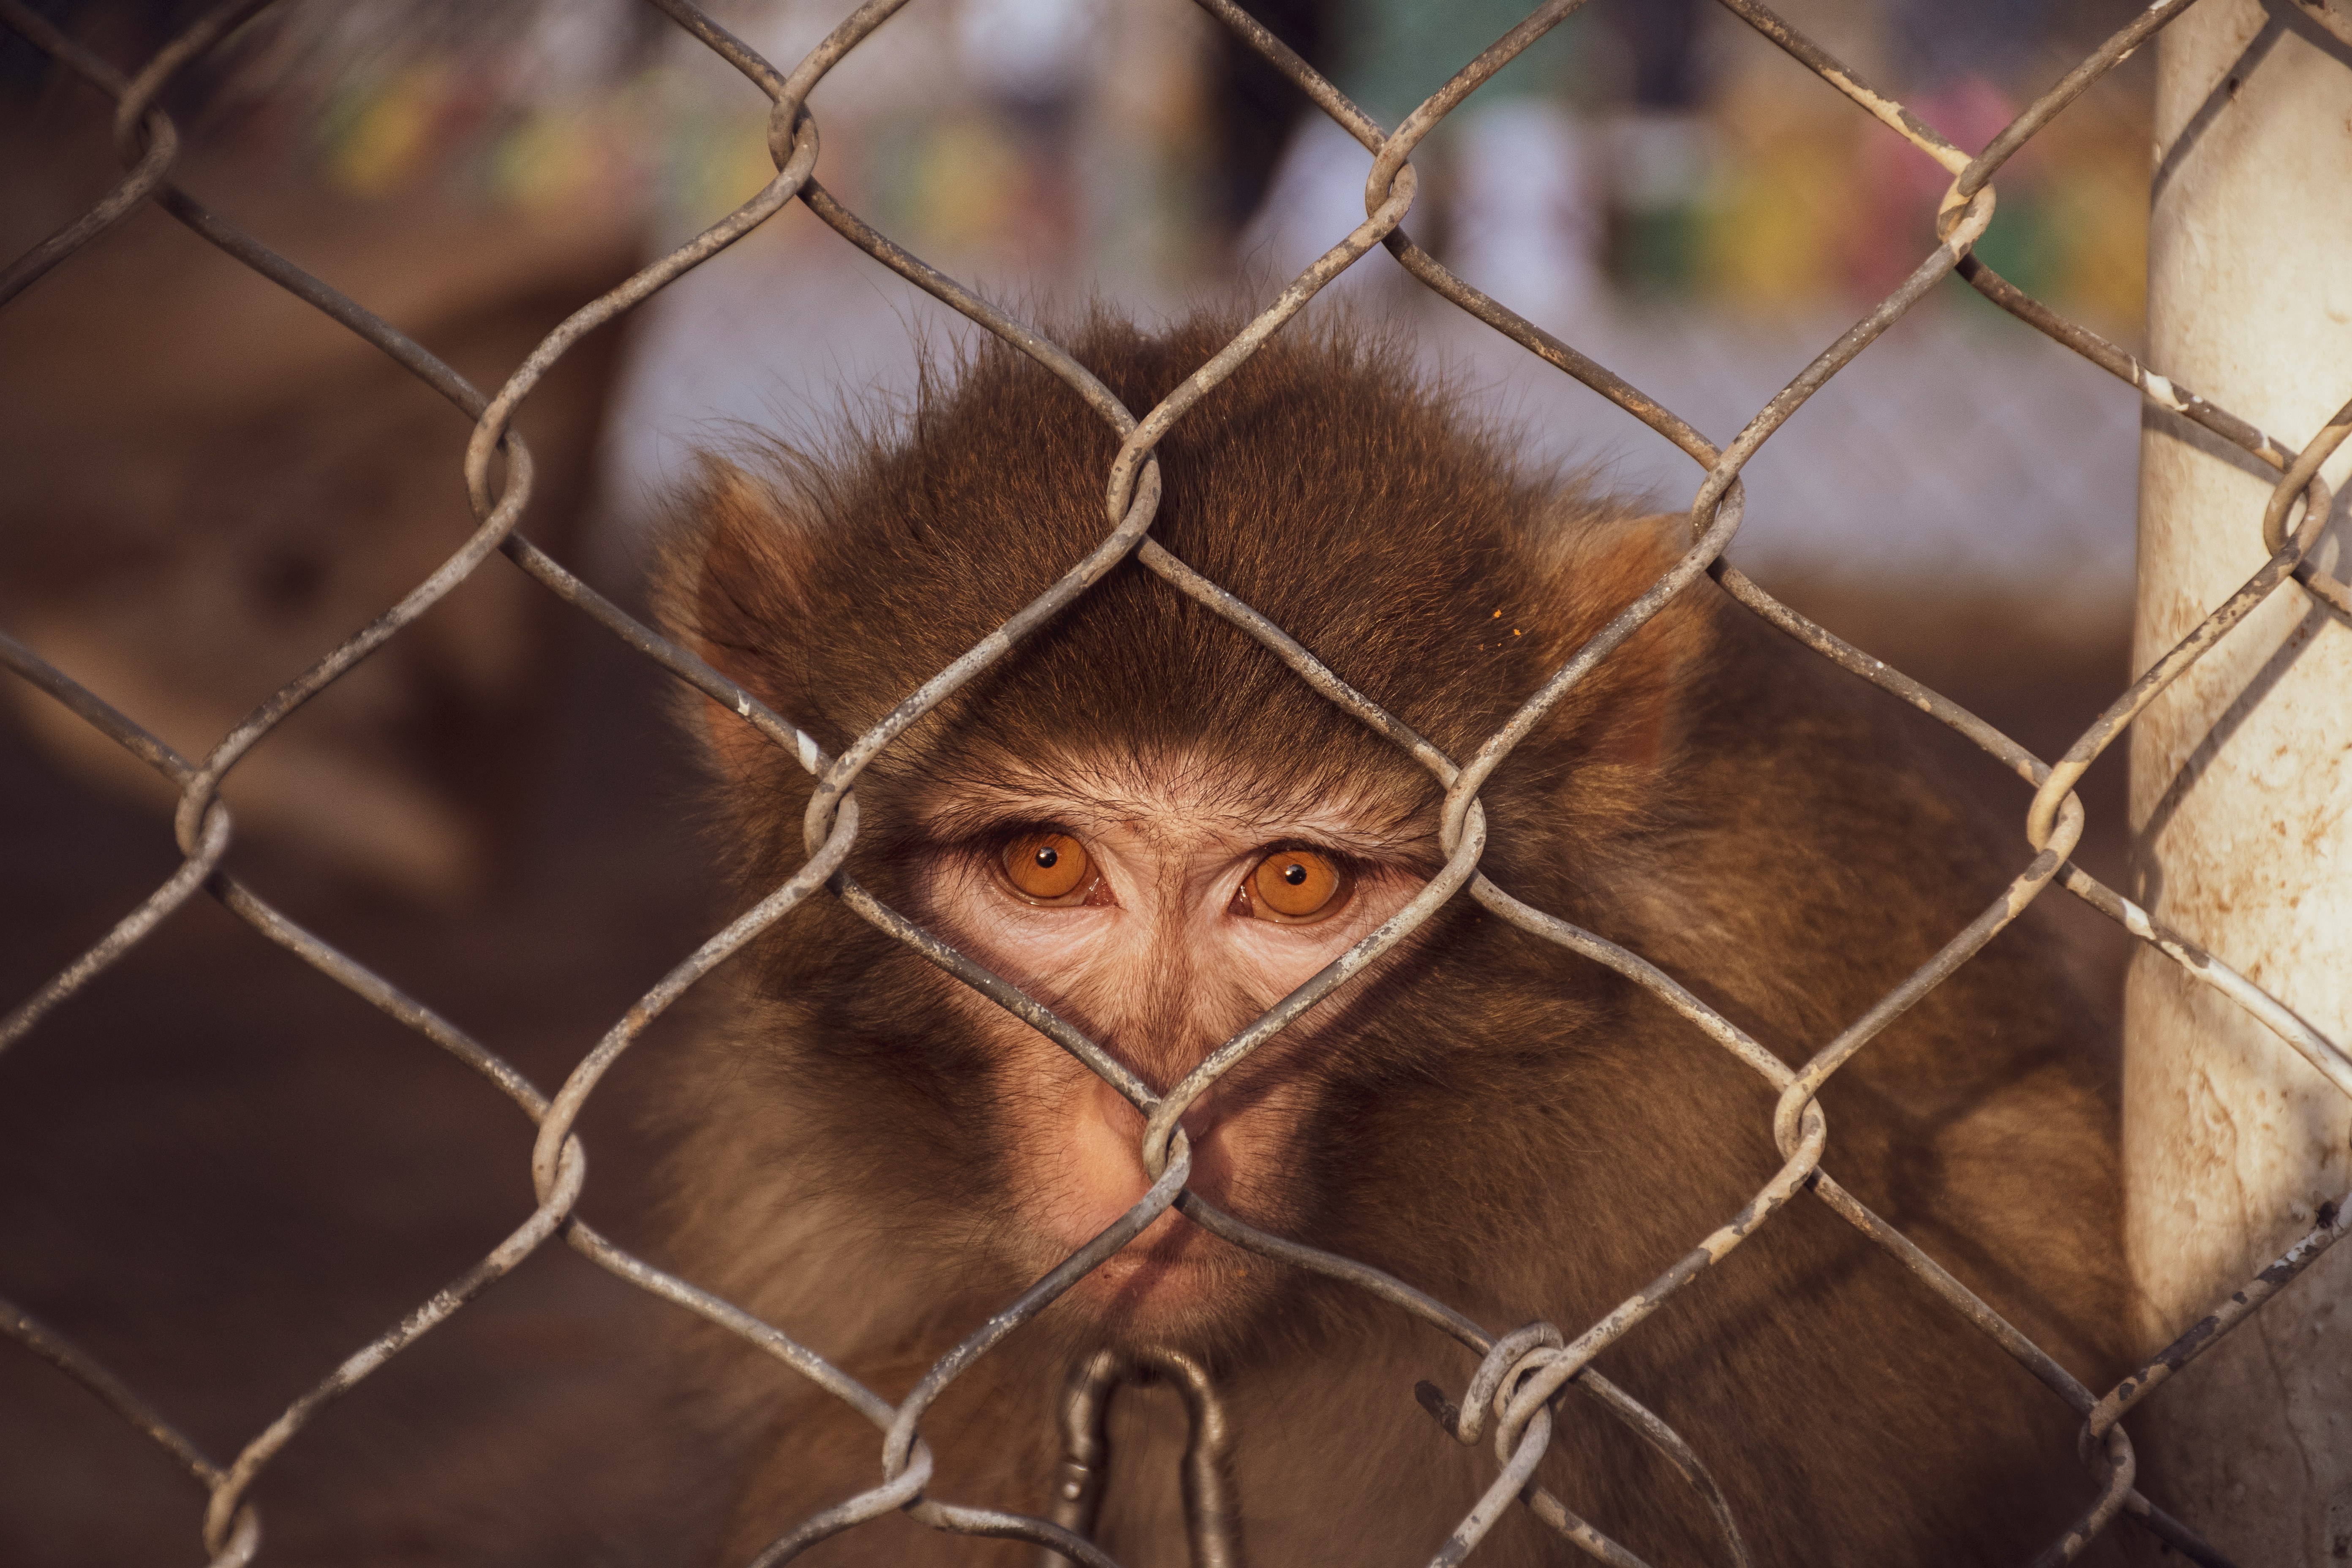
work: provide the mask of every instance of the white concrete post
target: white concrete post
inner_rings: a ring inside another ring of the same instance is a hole
[[[2298,447],[2352,395],[2352,58],[2296,0],[2205,0],[2159,36],[2150,265],[2150,366]],[[2136,900],[2271,991],[2338,1043],[2352,1042],[2352,628],[2289,583],[2156,701],[2132,730],[2130,799]],[[2140,1289],[2141,1348],[2158,1349],[2252,1278],[2352,1186],[2352,1104],[2278,1038],[2158,953],[2139,952],[2126,983],[2124,1131],[2128,1258]],[[2132,1418],[2147,1491],[2240,1563],[2338,1567],[2352,1555],[2352,1241],[2346,1242],[2166,1387]],[[2144,668],[2263,564],[2261,521],[2272,478],[2176,417],[2150,411],[2143,426],[2135,668]],[[2344,574],[2339,522],[2314,552],[2322,568]],[[2322,471],[2341,492],[2351,445]],[[2352,11],[2336,0],[2336,30],[2352,37]]]

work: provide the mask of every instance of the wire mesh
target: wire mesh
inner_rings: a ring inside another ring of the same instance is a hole
[[[0,661],[176,786],[180,868],[99,942],[0,1021],[0,1047],[17,1039],[203,890],[272,942],[471,1068],[538,1126],[530,1163],[538,1206],[496,1248],[333,1369],[224,1463],[208,1457],[105,1366],[25,1312],[0,1301],[0,1331],[73,1377],[188,1472],[205,1494],[201,1537],[215,1565],[249,1563],[262,1541],[254,1482],[319,1413],[556,1237],[640,1289],[730,1331],[844,1402],[883,1433],[876,1485],[794,1526],[755,1560],[761,1568],[895,1509],[940,1531],[1022,1539],[1090,1565],[1112,1561],[1079,1533],[1084,1508],[1056,1510],[1059,1522],[935,1499],[921,1417],[950,1382],[1171,1207],[1235,1246],[1354,1285],[1459,1342],[1482,1359],[1458,1403],[1423,1384],[1423,1404],[1463,1444],[1492,1443],[1498,1469],[1432,1561],[1461,1562],[1515,1501],[1592,1557],[1638,1561],[1531,1479],[1551,1436],[1553,1397],[1574,1380],[1691,1482],[1735,1563],[1748,1560],[1737,1521],[1700,1459],[1674,1430],[1595,1370],[1594,1358],[1804,1194],[1883,1248],[2084,1418],[2079,1447],[2096,1496],[2038,1562],[2070,1561],[2122,1513],[2200,1563],[2224,1559],[2139,1492],[2124,1416],[2294,1279],[2352,1225],[2341,1205],[2321,1205],[2310,1233],[2160,1353],[2106,1391],[2087,1387],[1821,1168],[1830,1131],[1817,1095],[1842,1066],[2055,884],[2244,1009],[2352,1095],[2352,1058],[2280,1001],[2069,861],[2084,820],[2072,786],[2158,694],[2290,580],[2338,611],[2352,612],[2352,593],[2305,558],[2330,509],[2317,469],[2352,432],[2352,405],[2297,452],[2023,293],[1970,254],[1994,212],[1993,176],[2053,117],[2194,2],[2160,0],[2094,50],[1976,154],[1957,147],[1755,0],[1721,0],[1731,13],[1953,176],[1936,224],[1941,240],[1893,292],[1811,361],[1720,448],[1639,389],[1452,274],[1401,227],[1415,196],[1414,148],[1503,66],[1583,3],[1548,0],[1390,130],[1369,117],[1233,0],[1199,3],[1375,157],[1360,225],[1288,283],[1235,337],[1155,408],[1128,409],[1057,343],[877,232],[814,178],[820,142],[808,92],[907,1],[867,0],[786,73],[684,0],[651,3],[768,98],[772,179],[722,220],[574,311],[488,395],[384,321],[203,205],[171,182],[180,137],[159,95],[270,0],[227,0],[126,76],[21,0],[0,0],[0,19],[116,104],[112,133],[126,174],[103,199],[0,271],[3,304],[151,201],[224,252],[370,342],[475,420],[463,472],[478,524],[465,544],[383,615],[278,689],[201,757],[184,756],[16,641],[0,634]],[[853,245],[1061,378],[1119,437],[1105,482],[1106,532],[1093,552],[835,756],[748,691],[625,613],[518,532],[534,489],[530,453],[509,426],[518,407],[568,350],[798,200]],[[1410,902],[1332,965],[1224,1043],[1163,1096],[1064,1021],[882,905],[841,870],[858,832],[857,777],[896,738],[1129,557],[1258,640],[1316,692],[1407,752],[1443,785],[1443,868]],[[234,830],[222,781],[297,710],[380,649],[497,554],[676,678],[723,703],[814,776],[803,863],[785,882],[681,962],[617,1021],[551,1096],[423,1003],[296,923],[220,868]],[[621,1248],[580,1216],[587,1164],[573,1126],[596,1087],[655,1018],[778,919],[828,888],[863,917],[957,974],[1082,1060],[1144,1112],[1149,1194],[1117,1223],[988,1320],[893,1404],[772,1325]],[[1643,986],[1758,1075],[1777,1095],[1773,1131],[1784,1163],[1742,1208],[1636,1295],[1574,1333],[1543,1321],[1498,1334],[1379,1269],[1253,1228],[1185,1188],[1192,1158],[1178,1118],[1219,1078],[1458,897]],[[1378,246],[1438,296],[1643,422],[1699,467],[1688,550],[1464,761],[1447,757],[1253,609],[1163,549],[1150,533],[1160,489],[1155,444],[1328,283]],[[1633,632],[1704,574],[1790,637],[1946,723],[2036,787],[2026,826],[2036,853],[1985,912],[1801,1067],[1789,1066],[1668,976],[1622,947],[1516,900],[1479,874],[1487,834],[1478,790],[1538,720]],[[1742,521],[1741,468],[1807,399],[1952,272],[2009,313],[2275,470],[2263,569],[2128,687],[2054,763],[1780,603],[1721,557]],[[1080,1366],[1066,1412],[1076,1454],[1111,1381],[1139,1373],[1114,1361]],[[1184,1385],[1202,1452],[1222,1441],[1195,1367],[1173,1363],[1157,1372]]]

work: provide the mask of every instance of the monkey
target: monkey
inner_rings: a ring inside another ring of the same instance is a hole
[[[876,897],[1079,1028],[1158,1092],[1394,912],[1440,868],[1439,787],[1424,767],[1131,557],[880,752],[855,784],[861,826],[845,869]],[[1382,1269],[1501,1333],[1541,1320],[1574,1337],[1726,1222],[1778,1169],[1769,1085],[1643,988],[1454,898],[1412,935],[1248,1057],[1186,1113],[1193,1192],[1255,1226]],[[1070,1054],[833,898],[801,905],[737,959],[676,1076],[666,1234],[675,1266],[898,1401],[934,1360],[1144,1195],[1140,1115]],[[1702,575],[1570,689],[1484,785],[1484,873],[1507,892],[1647,959],[1793,1066],[1834,1037],[1965,925],[2031,857],[1913,713],[1763,624]],[[1536,462],[1389,331],[1295,321],[1164,434],[1154,541],[1258,611],[1458,763],[1690,546],[1689,525]],[[1592,1363],[1689,1442],[1759,1564],[2021,1562],[2057,1538],[2100,1490],[2075,1454],[2078,1416],[1887,1254],[1801,1193]],[[1097,544],[1114,437],[1074,392],[1022,353],[990,345],[927,375],[907,407],[816,452],[766,446],[712,458],[676,506],[656,594],[671,634],[835,753]],[[1255,1564],[1426,1563],[1498,1469],[1492,1448],[1458,1444],[1412,1396],[1423,1379],[1460,1396],[1475,1358],[1364,1290],[1229,1245],[1172,1211],[962,1373],[923,1418],[934,1499],[1043,1514],[1066,1370],[1100,1352],[1191,1357],[1223,1399],[1242,1551]],[[2074,979],[2041,912],[2032,909],[1828,1081],[1826,1171],[2094,1388],[2123,1364],[2112,1010]],[[806,1517],[880,1482],[880,1433],[858,1412],[734,1340],[703,1340],[684,1360],[730,1493],[717,1560],[741,1563]],[[1712,1515],[1659,1453],[1570,1391],[1537,1479],[1651,1565],[1726,1562]],[[692,696],[717,840],[747,905],[802,864],[809,774],[713,700]],[[1120,1393],[1097,1542],[1128,1568],[1188,1562],[1176,1478],[1185,1415],[1171,1391]],[[1238,323],[1212,310],[1152,331],[1098,309],[1063,341],[1129,409],[1148,408],[1219,350]],[[1028,1563],[1039,1547],[936,1531],[893,1513],[817,1545],[813,1563]],[[1475,1553],[1497,1566],[1584,1562],[1575,1545],[1514,1507]],[[2084,1560],[2123,1560],[2111,1529]]]

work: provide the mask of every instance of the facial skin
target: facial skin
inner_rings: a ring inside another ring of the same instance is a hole
[[[1316,974],[1406,903],[1424,882],[1434,853],[1423,827],[1391,824],[1363,802],[1267,797],[1186,758],[1143,778],[1129,768],[1087,767],[957,803],[938,814],[919,883],[929,922],[958,947],[1069,1019],[1156,1092],[1165,1093],[1226,1039]],[[968,1021],[995,1052],[999,1101],[1009,1109],[1021,1221],[1057,1257],[1081,1247],[1140,1199],[1150,1184],[1139,1152],[1144,1116],[1117,1090],[990,1004],[971,997]],[[1191,1186],[1218,1206],[1262,1215],[1283,1209],[1284,1163],[1318,1089],[1317,1020],[1311,1012],[1210,1087],[1181,1117],[1194,1159]],[[1246,1265],[1172,1210],[1078,1286],[1079,1303],[1149,1328],[1171,1312],[1213,1310],[1219,1268]]]

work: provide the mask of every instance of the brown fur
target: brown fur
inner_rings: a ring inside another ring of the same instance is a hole
[[[1793,1063],[1819,1047],[1969,921],[2025,855],[1990,833],[1893,703],[1772,634],[1703,581],[1599,668],[1486,786],[1487,874],[1509,892],[1646,955]],[[1771,1094],[1755,1075],[1635,986],[1457,901],[1390,963],[1301,1022],[1307,1041],[1313,1101],[1267,1224],[1394,1273],[1501,1331],[1542,1317],[1575,1335],[1730,1216],[1772,1173]],[[1459,759],[1675,556],[1684,534],[1525,468],[1387,348],[1297,330],[1277,338],[1169,433],[1154,535]],[[1008,1240],[1005,1132],[958,984],[827,898],[791,916],[742,963],[681,1115],[674,1237],[682,1268],[898,1398],[935,1357],[1034,1279],[1040,1260]],[[1975,1563],[2020,1558],[2055,1537],[2091,1495],[2066,1408],[1822,1206],[1801,1196],[1597,1363],[1690,1440],[1721,1480],[1760,1563]],[[823,464],[782,459],[755,477],[719,464],[681,529],[665,593],[673,626],[835,750],[1047,584],[1100,537],[1111,437],[1079,400],[1025,359],[993,348],[920,396],[906,423]],[[1849,1064],[1827,1089],[1828,1170],[2087,1380],[2107,1371],[2121,1322],[2112,1105],[2100,1055],[2112,1024],[2078,993],[2032,912]],[[1132,563],[881,754],[857,786],[865,829],[851,869],[885,900],[924,921],[911,872],[941,803],[1083,752],[1147,773],[1173,757],[1227,759],[1281,790],[1353,790],[1436,852],[1431,780],[1242,637]],[[1258,1564],[1423,1563],[1494,1473],[1492,1449],[1455,1445],[1413,1403],[1419,1377],[1459,1394],[1473,1358],[1360,1293],[1252,1259],[1232,1310],[1196,1328],[1232,1412],[1246,1549]],[[729,1560],[878,1479],[879,1433],[837,1403],[733,1343],[705,1345],[704,1373],[740,1484]],[[942,1499],[1042,1510],[1061,1370],[1097,1330],[1058,1305],[955,1384],[925,1422]],[[1571,1394],[1543,1474],[1569,1505],[1660,1567],[1722,1560],[1695,1493],[1622,1426]],[[714,713],[725,837],[748,901],[798,864],[807,779],[792,760]],[[1101,1539],[1129,1567],[1179,1563],[1173,1395],[1125,1395]],[[1213,353],[1232,323],[1202,319],[1158,337],[1099,318],[1079,338],[1078,356],[1139,412]],[[811,1562],[1027,1563],[1035,1549],[934,1534],[893,1517],[837,1538]],[[1474,1559],[1497,1567],[1584,1559],[1516,1510]]]

